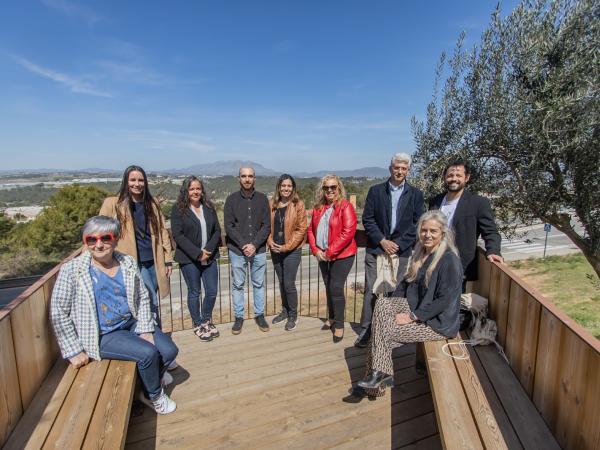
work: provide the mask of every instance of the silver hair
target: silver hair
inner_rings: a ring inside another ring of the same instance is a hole
[[[412,160],[411,156],[406,153],[396,153],[391,159],[390,165],[392,165],[395,163],[403,162],[407,163],[409,167],[410,167]]]
[[[111,233],[118,239],[120,235],[120,226],[119,222],[115,219],[107,216],[99,215],[90,218],[86,221],[82,228],[82,235],[95,234],[107,233]]]

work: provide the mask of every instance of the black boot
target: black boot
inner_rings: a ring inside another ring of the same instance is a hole
[[[360,348],[365,348],[369,345],[368,344],[371,334],[371,330],[370,325],[369,327],[362,329],[361,333],[360,334],[357,338],[354,344],[355,347]]]
[[[389,386],[393,386],[393,376],[379,371],[373,370],[371,375],[362,380],[357,383],[358,386],[367,389],[375,389],[379,388],[383,384]]]
[[[377,396],[368,395],[364,389],[355,385],[347,396],[342,399],[343,402],[350,403],[359,403],[366,397],[371,401],[377,400]]]

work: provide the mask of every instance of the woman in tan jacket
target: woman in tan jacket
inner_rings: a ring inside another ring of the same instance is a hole
[[[267,243],[271,251],[272,262],[278,278],[282,303],[282,311],[271,321],[274,325],[285,322],[285,330],[290,331],[297,327],[297,312],[298,298],[295,283],[297,272],[302,256],[302,247],[306,241],[307,224],[305,207],[303,202],[299,197],[296,191],[296,184],[294,179],[291,175],[283,174],[279,178],[271,204],[271,232],[268,238]]]
[[[152,311],[160,327],[159,307],[159,298],[163,298],[170,294],[170,283],[169,279],[172,269],[172,249],[169,234],[158,203],[150,193],[146,173],[140,166],[129,166],[124,173],[118,196],[105,198],[99,214],[115,218],[119,221],[121,228],[121,235],[117,244],[116,250],[136,258],[145,285],[150,295]]]

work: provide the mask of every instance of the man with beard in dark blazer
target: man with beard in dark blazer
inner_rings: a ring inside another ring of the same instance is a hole
[[[486,258],[490,261],[502,263],[503,259],[501,255],[501,238],[498,232],[489,200],[481,196],[472,193],[464,188],[470,179],[471,171],[468,163],[462,160],[456,160],[449,163],[444,170],[444,183],[446,191],[429,200],[429,209],[439,209],[447,216],[450,227],[454,230],[456,244],[460,254],[464,272],[463,293],[468,281],[477,280],[477,242],[480,235],[484,242]]]

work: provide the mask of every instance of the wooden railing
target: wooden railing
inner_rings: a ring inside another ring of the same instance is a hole
[[[35,395],[49,371],[59,356],[59,350],[49,322],[49,304],[52,291],[60,266],[59,264],[0,311],[0,447],[4,443]],[[79,254],[79,250],[68,257],[63,263]]]
[[[567,449],[600,449],[600,342],[528,285],[506,266],[490,263],[480,254],[479,262],[480,280],[472,286],[476,292],[490,299],[490,313],[498,324],[498,341],[504,348],[514,372],[562,446]],[[0,446],[4,442],[28,406],[59,354],[49,323],[48,311],[51,293],[60,266],[57,266],[0,311]],[[308,296],[308,303],[303,303],[302,315],[322,316],[325,310],[324,291],[319,285],[316,298]],[[351,291],[351,281],[347,288],[347,321],[359,320],[362,294]],[[172,322],[174,330],[187,328],[184,315]],[[268,313],[274,312],[276,295],[269,300]],[[364,232],[359,232],[356,237],[360,247],[364,247]],[[188,308],[181,302],[178,315]],[[228,310],[230,302],[224,301],[221,307]],[[356,278],[356,272],[351,272],[349,280]],[[66,261],[77,255],[78,251],[69,256]]]
[[[479,262],[479,280],[474,287],[475,292],[489,299],[490,315],[498,324],[498,341],[503,347],[513,370],[525,390],[563,448],[575,450],[600,449],[600,342],[547,299],[517,276],[508,266],[489,262],[480,251]]]

